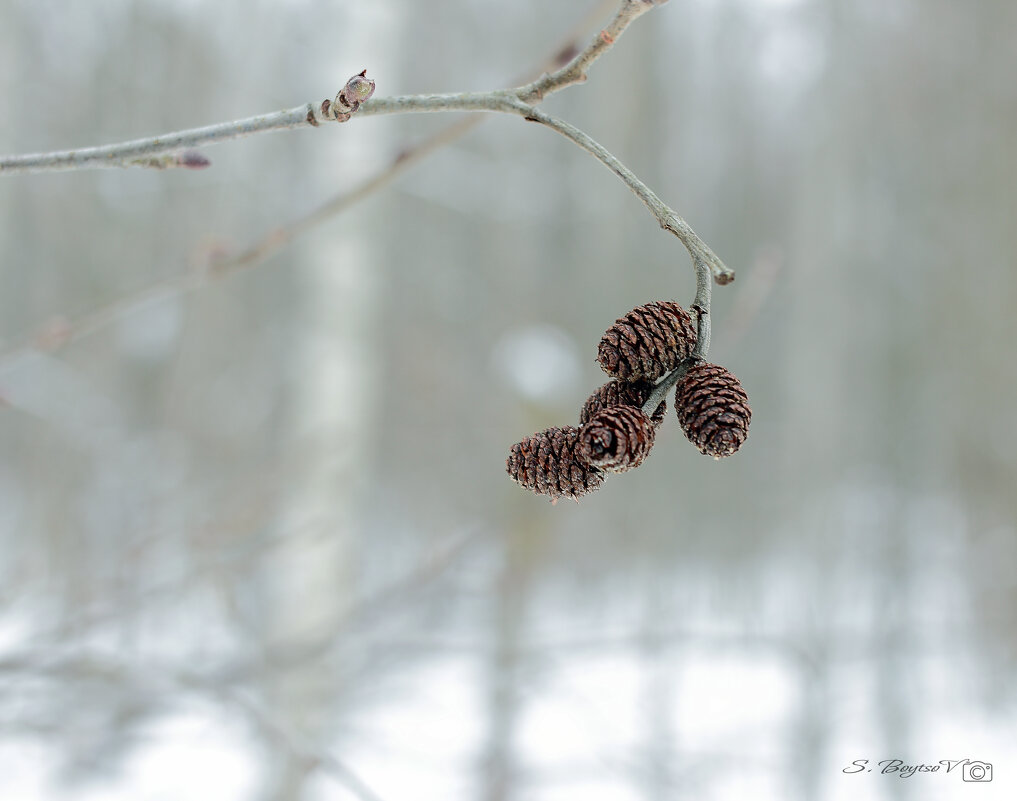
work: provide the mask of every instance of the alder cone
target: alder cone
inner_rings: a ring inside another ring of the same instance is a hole
[[[690,369],[676,385],[675,405],[680,424],[686,436],[702,453],[718,458],[734,454],[741,446],[747,437],[751,414],[747,394],[736,377],[722,366],[706,363],[700,363]]]
[[[654,442],[656,428],[650,418],[637,407],[625,405],[609,407],[598,412],[580,429],[578,454],[582,460],[594,467],[615,472],[623,472],[639,466],[648,454]]]
[[[615,379],[601,386],[587,399],[580,413],[580,425],[587,423],[595,414],[603,409],[622,405],[642,408],[652,391],[654,386],[651,382],[643,380],[633,381],[624,381]],[[655,426],[659,427],[663,420],[666,412],[666,401],[662,400],[650,418]]]
[[[506,469],[510,477],[523,487],[536,493],[550,496],[553,501],[562,496],[576,500],[582,496],[599,489],[605,478],[603,471],[580,460],[577,456],[579,429],[571,426],[563,428],[552,428],[530,436],[512,446],[506,464]]]
[[[654,381],[672,370],[695,349],[697,334],[691,315],[673,301],[654,301],[634,309],[614,323],[603,336],[598,346],[598,361],[605,372],[614,377],[626,380],[644,379]]]

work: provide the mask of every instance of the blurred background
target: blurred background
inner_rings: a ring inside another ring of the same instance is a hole
[[[605,380],[593,358],[602,330],[633,306],[659,298],[691,302],[695,282],[686,254],[611,173],[554,132],[495,115],[261,262],[221,274],[209,268],[361,183],[459,116],[423,115],[356,119],[347,125],[269,134],[207,148],[208,171],[114,170],[1,177],[0,192],[0,798],[11,801],[421,799],[507,801],[630,799],[940,799],[1017,797],[1017,426],[1014,422],[1017,249],[1017,5],[1007,0],[675,0],[639,18],[583,84],[549,98],[544,107],[589,131],[680,212],[739,276],[714,292],[713,359],[737,373],[755,410],[747,446],[723,462],[698,455],[670,415],[649,461],[576,505],[527,494],[504,475],[508,447],[536,429],[574,423],[585,397]],[[611,17],[615,2],[139,0],[8,0],[0,5],[0,153],[28,152],[113,142],[321,101],[366,66],[381,95],[499,88],[533,75],[577,35],[583,44]],[[966,758],[993,764],[992,784],[965,784],[958,769],[903,777],[891,767]]]

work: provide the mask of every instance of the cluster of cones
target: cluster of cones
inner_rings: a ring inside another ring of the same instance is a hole
[[[579,426],[551,428],[528,437],[512,446],[506,465],[510,478],[537,494],[576,499],[599,488],[609,473],[626,471],[640,465],[648,455],[667,409],[663,399],[654,410],[644,409],[658,384],[679,367],[685,372],[676,382],[675,407],[683,433],[702,453],[719,458],[736,452],[746,439],[751,415],[747,395],[736,377],[724,368],[694,357],[698,333],[691,315],[675,302],[659,301],[640,306],[616,321],[603,336],[598,347],[598,363],[614,379],[597,389],[586,401],[580,413]]]

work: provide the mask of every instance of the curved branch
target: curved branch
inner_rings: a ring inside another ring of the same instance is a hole
[[[593,155],[618,176],[654,215],[661,227],[669,231],[679,238],[689,252],[697,271],[697,275],[701,277],[704,267],[718,284],[729,284],[734,278],[734,273],[713,252],[681,216],[661,201],[659,197],[628,168],[594,139],[573,125],[531,106],[516,103],[512,110],[523,115],[527,120],[540,123],[558,132]],[[696,302],[709,310],[709,289],[703,290],[700,286]]]

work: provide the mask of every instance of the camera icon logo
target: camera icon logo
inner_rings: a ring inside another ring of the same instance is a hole
[[[970,761],[963,766],[962,775],[963,781],[968,782],[991,782],[993,777],[992,769],[992,764],[980,761]]]

